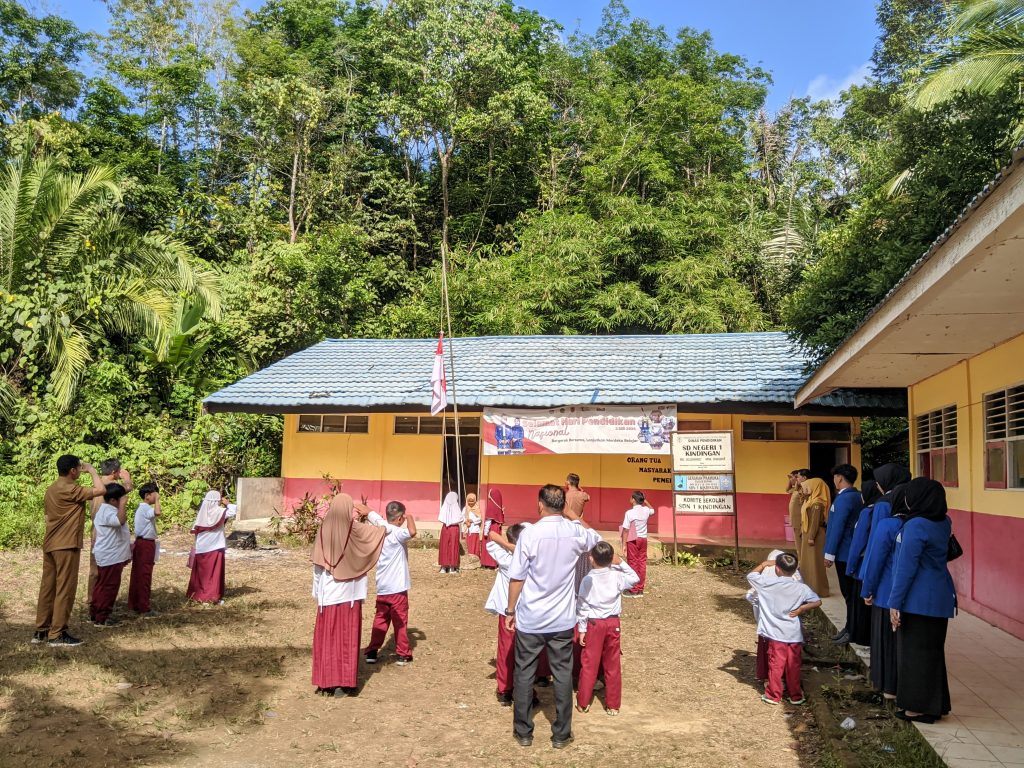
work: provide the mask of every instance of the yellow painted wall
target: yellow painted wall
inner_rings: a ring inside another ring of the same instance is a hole
[[[585,486],[671,490],[670,482],[659,482],[656,478],[671,479],[670,456],[637,457],[585,454],[581,455],[541,455],[484,457],[481,483],[534,484],[541,482],[561,482],[567,473],[574,472],[580,475]],[[742,422],[748,421],[852,423],[852,433],[855,437],[860,429],[858,420],[849,418],[794,416],[758,416],[719,414],[694,414],[678,413],[678,420],[711,420],[711,429],[733,430],[737,472],[737,491],[747,493],[785,493],[786,474],[793,469],[805,466],[809,463],[809,443],[805,441],[750,441],[742,439]],[[860,468],[860,446],[853,443],[850,462]],[[648,459],[644,464],[629,460],[636,458]]]
[[[1024,518],[1024,489],[985,489],[984,484],[984,425],[983,402],[985,394],[1024,383],[1024,336],[1019,336],[1007,342],[913,385],[909,390],[909,412],[912,417],[952,404],[958,407],[958,455],[959,489],[946,488],[949,507],[980,513]],[[911,418],[911,451],[916,444],[915,424]]]
[[[442,451],[440,435],[422,435],[394,434],[394,416],[406,414],[370,413],[367,434],[304,432],[298,432],[298,415],[285,415],[282,455],[282,476],[290,478],[318,478],[327,473],[336,478],[359,480],[388,480],[437,482],[441,474]]]

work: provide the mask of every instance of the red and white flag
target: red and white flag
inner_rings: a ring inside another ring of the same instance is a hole
[[[448,403],[447,398],[447,385],[443,353],[443,334],[441,334],[438,341],[431,378],[432,397],[431,402],[431,415],[435,415],[446,409]]]

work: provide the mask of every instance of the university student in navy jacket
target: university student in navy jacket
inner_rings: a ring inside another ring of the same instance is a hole
[[[871,611],[870,630],[871,659],[870,674],[872,684],[887,699],[895,699],[897,675],[896,634],[892,631],[889,613],[889,597],[891,593],[896,536],[901,530],[907,511],[904,497],[905,487],[911,478],[909,471],[901,465],[890,463],[875,469],[874,476],[878,490],[884,494],[873,506],[870,530],[860,570],[862,581],[861,596]],[[900,514],[894,517],[894,510]]]
[[[956,599],[954,584],[946,564],[951,531],[944,489],[936,480],[916,478],[906,485],[905,498],[907,519],[897,537],[892,589],[889,600],[891,625],[897,632],[897,659],[898,667],[896,705],[898,717],[912,721],[930,723],[950,712],[951,707],[944,653],[948,619],[955,615]]]
[[[840,464],[832,469],[833,483],[837,490],[827,521],[825,550],[824,555],[826,569],[835,565],[840,588],[846,602],[847,610],[845,626],[832,640],[840,645],[850,641],[850,631],[851,619],[854,609],[853,601],[859,598],[855,589],[853,579],[847,575],[847,562],[850,555],[853,534],[859,514],[864,506],[861,494],[854,486],[858,476],[858,470],[850,464]]]
[[[881,496],[876,481],[864,481],[862,488],[863,506],[856,521],[847,562],[846,574],[853,580],[853,597],[847,626],[849,634],[849,641],[862,646],[871,646],[871,609],[861,598],[863,562],[872,524],[874,506]]]

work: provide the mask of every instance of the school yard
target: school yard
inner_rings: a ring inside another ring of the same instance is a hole
[[[362,668],[359,698],[327,699],[314,695],[309,680],[314,607],[310,594],[310,569],[305,548],[231,552],[227,573],[227,603],[214,609],[185,605],[185,537],[164,538],[164,554],[156,569],[154,607],[163,614],[152,620],[127,619],[121,627],[101,630],[85,623],[83,594],[88,562],[83,558],[78,613],[72,628],[87,644],[67,651],[30,644],[41,557],[34,551],[0,553],[0,752],[4,768],[51,766],[466,766],[470,765],[573,766],[818,766],[813,710],[762,705],[753,680],[754,628],[741,579],[728,568],[651,566],[647,597],[623,602],[624,702],[619,718],[607,717],[600,706],[574,717],[575,744],[563,752],[550,749],[551,689],[541,689],[534,746],[523,749],[511,739],[511,710],[499,707],[494,698],[493,661],[496,620],[481,609],[494,574],[474,568],[454,577],[436,574],[436,550],[412,550],[411,622],[416,661],[408,667],[394,666],[390,638],[378,666]],[[372,599],[364,606],[364,645],[372,616]]]

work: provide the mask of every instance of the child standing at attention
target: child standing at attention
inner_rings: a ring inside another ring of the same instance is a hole
[[[803,635],[799,616],[821,605],[821,599],[805,584],[792,578],[797,572],[797,557],[784,552],[772,560],[766,560],[746,577],[757,594],[759,608],[758,633],[768,639],[768,677],[762,701],[774,705],[781,704],[784,678],[790,703],[796,705],[805,703],[800,678]]]
[[[150,603],[153,569],[159,554],[159,545],[157,539],[156,519],[161,513],[161,509],[158,488],[155,483],[147,483],[138,490],[143,501],[137,507],[134,517],[135,542],[132,552],[132,565],[129,585],[128,602],[129,609],[144,617],[154,617],[158,614],[151,609]]]
[[[620,527],[623,548],[627,555],[627,562],[638,577],[638,581],[634,587],[625,594],[635,597],[643,595],[646,580],[647,556],[648,519],[656,513],[641,491],[635,491],[632,495],[633,506],[625,514],[623,522]]]
[[[92,550],[98,569],[97,578],[92,591],[90,605],[90,617],[97,627],[115,626],[120,623],[111,617],[120,586],[123,569],[131,559],[131,536],[128,528],[126,514],[127,491],[119,483],[107,483],[102,503],[95,514],[93,522],[96,532],[96,538]]]
[[[417,535],[416,525],[412,516],[407,515],[405,506],[400,501],[390,501],[385,508],[386,520],[373,510],[368,513],[368,521],[375,526],[384,527],[387,531],[376,569],[376,613],[373,624],[370,642],[365,653],[366,663],[375,664],[390,624],[394,626],[397,665],[402,666],[414,661],[407,634],[409,605],[408,594],[411,584],[407,548],[408,541]]]
[[[497,687],[496,692],[497,699],[502,706],[511,707],[513,703],[514,654],[515,632],[505,627],[505,611],[508,603],[509,575],[513,552],[520,533],[525,526],[520,523],[509,527],[504,535],[492,532],[486,546],[486,550],[497,563],[497,570],[492,588],[484,607],[486,611],[498,616],[498,630],[495,679]]]
[[[628,564],[623,562],[607,542],[601,541],[588,553],[593,567],[584,578],[580,586],[577,606],[579,642],[582,647],[581,667],[578,686],[577,709],[584,713],[589,711],[599,669],[603,667],[605,679],[605,706],[607,715],[617,715],[621,704],[621,632],[619,616],[621,609],[621,594],[638,583],[640,577]]]

